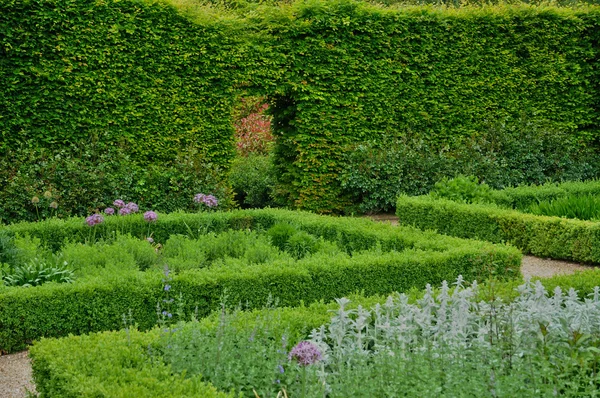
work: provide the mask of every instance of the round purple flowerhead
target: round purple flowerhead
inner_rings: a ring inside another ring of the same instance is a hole
[[[139,211],[139,208],[137,204],[133,202],[129,202],[125,207],[129,209],[131,213],[135,213]]]
[[[113,202],[113,205],[119,209],[125,207],[125,202],[123,200],[119,199],[118,199]]]
[[[199,193],[194,196],[194,202],[199,203],[203,203],[204,199],[207,196],[201,193]]]
[[[201,193],[194,195],[194,201],[199,204],[202,203],[209,207],[215,207],[218,205],[218,201],[215,196],[211,195],[205,195]]]
[[[218,201],[215,196],[211,195],[207,195],[204,199],[203,203],[204,202],[208,207],[215,207],[218,205]]]
[[[126,207],[123,207],[119,209],[119,215],[123,216],[131,213],[131,211],[130,209]]]
[[[291,350],[288,356],[289,360],[295,359],[301,366],[307,366],[315,363],[321,360],[322,356],[320,351],[318,347],[313,343],[308,341],[301,341]]]
[[[114,215],[115,213],[115,212],[114,208],[109,207],[104,210],[105,214],[110,215]]]
[[[96,213],[86,218],[86,223],[91,227],[93,226],[101,223],[104,222],[104,219],[102,215]]]
[[[148,211],[143,214],[143,216],[145,221],[150,222],[155,222],[157,219],[157,214],[153,211]]]

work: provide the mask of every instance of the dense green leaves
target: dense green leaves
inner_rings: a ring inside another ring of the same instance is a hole
[[[483,280],[493,275],[506,280],[517,276],[521,256],[517,249],[507,246],[464,240],[416,230],[377,223],[364,219],[351,219],[320,216],[308,213],[268,209],[219,213],[160,215],[157,221],[150,225],[139,216],[113,217],[94,227],[94,236],[81,219],[61,220],[16,224],[5,228],[9,234],[29,234],[56,251],[66,238],[76,242],[96,237],[111,236],[116,229],[143,237],[151,234],[156,242],[163,243],[175,233],[196,237],[200,234],[238,229],[266,230],[277,224],[293,224],[298,231],[283,243],[285,249],[301,260],[293,262],[278,259],[267,263],[229,263],[213,268],[183,269],[172,277],[170,290],[174,298],[181,294],[184,312],[206,315],[217,306],[224,293],[232,305],[242,303],[251,308],[261,307],[272,297],[278,298],[280,305],[295,306],[303,302],[332,299],[360,291],[370,295],[403,291],[463,275],[468,280]],[[115,270],[116,264],[105,268],[114,270],[91,278],[82,278],[71,284],[49,284],[28,288],[0,287],[0,350],[12,351],[24,348],[27,343],[43,336],[54,337],[117,329],[122,325],[122,314],[130,313],[141,329],[150,328],[157,320],[156,305],[164,296],[161,273]],[[337,255],[319,254],[304,257],[316,243],[310,234],[334,243],[345,253]]]
[[[379,143],[417,131],[435,149],[454,148],[466,139],[479,136],[491,122],[504,121],[511,123],[522,118],[545,123],[552,130],[570,134],[565,146],[576,146],[578,141],[592,142],[597,124],[597,97],[595,69],[598,11],[594,9],[575,10],[524,6],[452,10],[420,7],[390,10],[350,1],[296,3],[285,22],[270,25],[277,45],[287,54],[286,69],[278,88],[279,95],[273,108],[277,140],[276,159],[281,176],[279,192],[296,206],[318,211],[341,211],[348,205],[351,194],[341,195],[339,176],[347,162],[346,156],[360,142]],[[525,157],[516,161],[524,170],[529,159]],[[517,132],[525,137],[527,130]]]

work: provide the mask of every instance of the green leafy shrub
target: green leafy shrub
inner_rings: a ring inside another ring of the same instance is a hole
[[[583,196],[569,196],[556,199],[550,202],[541,202],[530,207],[528,212],[532,214],[550,216],[564,217],[573,219],[588,220],[598,220],[600,217],[600,197],[596,196],[587,195]]]
[[[248,156],[238,157],[232,162],[229,178],[236,200],[244,208],[261,208],[274,205],[273,192],[276,182],[275,170],[272,163],[273,160],[271,155],[249,154]]]
[[[498,189],[525,184],[541,184],[553,181],[577,180],[595,178],[600,172],[600,165],[593,148],[577,145],[565,147],[564,143],[572,139],[566,134],[545,129],[538,125],[521,121],[511,123],[501,123],[489,126],[477,135],[439,146],[429,142],[425,135],[407,132],[407,136],[396,141],[388,140],[382,144],[362,143],[348,151],[344,168],[340,175],[340,183],[344,194],[350,198],[353,204],[349,209],[364,212],[388,211],[394,209],[397,196],[403,194],[413,196],[426,194],[434,189],[435,183],[444,179],[448,180],[461,175],[471,175],[491,188]],[[492,190],[490,199],[502,206],[511,206],[510,200],[498,192]]]
[[[279,223],[274,225],[267,231],[267,235],[269,236],[271,243],[281,251],[285,251],[287,244],[291,237],[295,235],[299,231],[295,227],[289,224]]]
[[[452,179],[444,178],[436,183],[430,194],[433,198],[442,198],[465,203],[485,203],[490,202],[491,189],[486,183],[480,184],[476,176],[458,176]]]
[[[289,253],[293,258],[300,259],[310,254],[314,253],[318,250],[319,246],[319,242],[317,238],[303,231],[299,231],[294,234],[290,236],[285,245],[285,251]]]
[[[506,188],[502,190],[492,191],[493,200],[496,204],[522,211],[526,211],[531,207],[538,203],[545,202],[551,202],[557,199],[572,196],[600,196],[600,181],[596,180],[589,181],[576,181],[564,182],[559,184],[553,183],[548,183],[541,185],[528,185]]]
[[[67,283],[73,282],[74,276],[73,271],[68,268],[68,263],[58,256],[53,256],[52,260],[35,258],[24,264],[13,267],[12,271],[3,276],[4,283],[9,286],[31,287],[41,285],[48,282]]]
[[[33,221],[50,217],[84,216],[111,206],[116,198],[138,203],[141,208],[164,212],[186,209],[190,211],[196,208],[193,198],[198,192],[212,192],[218,197],[221,207],[225,209],[231,206],[233,194],[224,178],[219,176],[225,171],[200,155],[189,154],[178,157],[173,165],[142,165],[132,162],[128,155],[104,151],[97,147],[90,146],[83,148],[68,148],[52,153],[48,151],[25,150],[8,157],[0,157],[0,183],[4,188],[0,193],[0,219],[4,222],[23,220]],[[52,191],[52,200],[58,204],[57,210],[51,207],[42,199],[38,207],[31,202],[31,198],[45,191]]]

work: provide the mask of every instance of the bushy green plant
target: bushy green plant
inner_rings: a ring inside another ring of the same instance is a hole
[[[181,154],[173,164],[145,165],[133,162],[126,153],[103,151],[96,146],[80,147],[74,146],[52,152],[40,150],[20,151],[8,157],[0,157],[0,183],[4,188],[0,193],[0,222],[35,221],[51,217],[84,216],[111,206],[115,198],[136,202],[141,208],[164,212],[187,209],[194,210],[193,196],[199,192],[213,192],[219,200],[220,208],[226,209],[231,206],[233,193],[222,176],[224,169],[213,164],[200,154],[192,152]],[[36,206],[31,201],[31,197],[48,190],[52,191],[53,199],[58,205],[57,210],[47,206]]]
[[[582,195],[584,196],[568,196],[560,198],[547,202],[542,202],[532,205],[528,210],[529,213],[539,215],[563,217],[584,220],[596,220],[600,218],[600,196]]]
[[[396,198],[401,194],[413,196],[426,194],[434,188],[436,182],[469,175],[495,189],[528,184],[541,184],[551,181],[557,182],[595,178],[600,172],[600,164],[593,148],[580,145],[564,146],[572,137],[559,131],[549,131],[539,124],[518,120],[490,125],[477,135],[438,145],[424,134],[408,133],[402,139],[385,141],[381,144],[364,143],[348,148],[345,164],[340,175],[340,183],[344,193],[354,204],[347,209],[363,212],[389,211],[395,207]],[[493,191],[493,198],[485,198],[505,206],[512,206],[508,199]]]
[[[268,229],[266,233],[270,240],[272,244],[280,250],[285,251],[288,242],[290,238],[298,232],[297,228],[289,224],[283,223],[277,223]]]
[[[0,230],[0,264],[4,263],[9,264],[16,264],[19,250],[18,249],[14,242],[14,237],[5,230]]]
[[[63,260],[62,256],[53,255],[51,259],[35,258],[25,264],[16,266],[7,274],[3,275],[4,283],[8,286],[12,286],[29,287],[38,286],[48,282],[67,283],[73,282],[74,278],[74,273],[68,266],[68,262]]]
[[[486,183],[479,183],[478,177],[472,176],[458,176],[451,179],[445,177],[436,183],[430,194],[433,198],[442,198],[465,203],[490,203],[491,189]]]
[[[276,181],[275,170],[272,163],[272,156],[268,155],[254,154],[249,154],[248,156],[242,157],[237,157],[232,163],[229,175],[229,180],[235,195],[235,200],[244,208],[260,208],[274,205],[273,195],[273,191]]]
[[[294,234],[290,236],[285,245],[285,251],[289,253],[293,258],[300,259],[308,255],[316,252],[319,248],[319,240],[314,236],[303,231],[299,231]]]

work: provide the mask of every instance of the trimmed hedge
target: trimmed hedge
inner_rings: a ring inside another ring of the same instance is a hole
[[[277,222],[289,222],[310,233],[338,243],[351,257],[328,258],[310,257],[293,264],[268,264],[238,267],[191,270],[175,276],[170,283],[174,297],[181,294],[183,306],[188,313],[196,309],[201,316],[215,308],[224,292],[232,303],[246,303],[251,308],[263,305],[272,294],[282,305],[291,306],[323,299],[328,300],[358,291],[371,295],[422,287],[427,283],[437,284],[446,279],[455,279],[460,273],[467,279],[485,279],[492,274],[504,279],[518,276],[521,255],[515,248],[459,239],[376,223],[363,219],[343,219],[279,210],[254,210],[227,213],[159,215],[158,221],[150,226],[157,241],[164,241],[173,233],[193,234],[237,228],[266,228]],[[157,323],[156,305],[163,297],[162,276],[156,273],[133,273],[128,276],[122,275],[60,285],[48,284],[32,288],[5,288],[0,291],[0,350],[10,352],[24,348],[27,343],[44,336],[65,336],[70,333],[81,334],[96,331],[119,329],[123,315],[131,309],[135,322],[144,330]],[[83,220],[51,220],[38,224],[19,224],[6,228],[12,233],[30,233],[49,243],[60,242],[67,237],[85,239],[90,228],[83,226]],[[126,219],[133,231],[145,236],[149,226],[138,217],[131,217]],[[113,227],[121,220],[115,216]],[[107,228],[111,219],[100,227]]]
[[[600,9],[591,7],[575,9],[525,6],[503,6],[453,9],[424,7],[388,9],[353,1],[297,2],[275,22],[270,14],[265,25],[274,38],[273,47],[287,55],[273,108],[275,134],[277,138],[275,163],[279,173],[279,193],[295,206],[316,211],[342,212],[350,202],[342,193],[340,178],[349,154],[356,144],[366,142],[380,145],[415,131],[422,132],[426,141],[439,150],[460,146],[465,139],[479,135],[493,121],[513,122],[522,118],[546,125],[549,131],[559,131],[570,134],[572,139],[564,142],[564,146],[577,147],[581,142],[592,144],[596,138],[599,98],[597,69]]]
[[[434,230],[443,234],[464,238],[479,239],[495,243],[509,243],[516,246],[526,253],[548,258],[572,260],[585,263],[600,263],[600,223],[555,217],[539,216],[501,208],[493,205],[473,204],[465,204],[443,199],[434,199],[428,196],[413,197],[399,196],[396,213],[401,224],[414,226],[421,229]]]
[[[600,181],[594,180],[595,181],[578,182],[566,182],[558,184],[547,184],[535,186],[524,186],[514,187],[491,191],[491,199],[498,205],[520,210],[529,208],[532,204],[536,204],[540,202],[551,201],[555,199],[570,196],[591,195],[600,196]]]
[[[242,25],[232,17],[214,15],[195,24],[179,13],[175,7],[163,2],[139,0],[124,0],[99,2],[91,0],[1,0],[0,5],[0,37],[2,56],[0,60],[0,78],[4,83],[0,95],[0,156],[19,147],[61,149],[73,143],[96,143],[102,149],[118,148],[131,155],[132,159],[144,163],[172,162],[181,151],[192,149],[202,150],[212,162],[225,166],[233,156],[233,132],[229,112],[232,105],[237,63],[243,62],[239,36],[235,33]]]
[[[161,331],[155,328],[148,332],[141,333],[135,330],[103,333],[84,336],[71,336],[61,339],[42,339],[34,344],[30,350],[36,387],[41,396],[82,397],[94,396],[111,391],[110,397],[145,396],[161,396],[168,387],[178,392],[178,396],[183,396],[192,391],[196,378],[186,379],[171,374],[168,367],[159,361],[148,362],[149,348],[156,348]],[[253,328],[258,318],[268,312],[271,330],[285,334],[291,344],[305,338],[311,330],[329,322],[332,316],[330,310],[338,308],[337,304],[318,302],[307,307],[279,308],[275,310],[258,310],[238,313],[229,320],[238,328]],[[564,290],[572,287],[578,290],[580,297],[585,297],[600,285],[600,272],[596,270],[568,276],[559,276],[540,280],[549,292],[559,285]],[[178,333],[212,332],[219,324],[218,316],[214,314],[195,323],[180,325]],[[369,309],[378,303],[383,304],[387,298],[383,296],[352,296],[349,308],[354,308],[359,305]],[[495,297],[513,297],[516,286],[514,282],[496,284]],[[146,395],[146,389],[156,389],[157,395]],[[204,396],[213,396],[213,391],[207,390]],[[484,285],[480,290],[487,291]],[[411,299],[418,297],[416,292]]]

